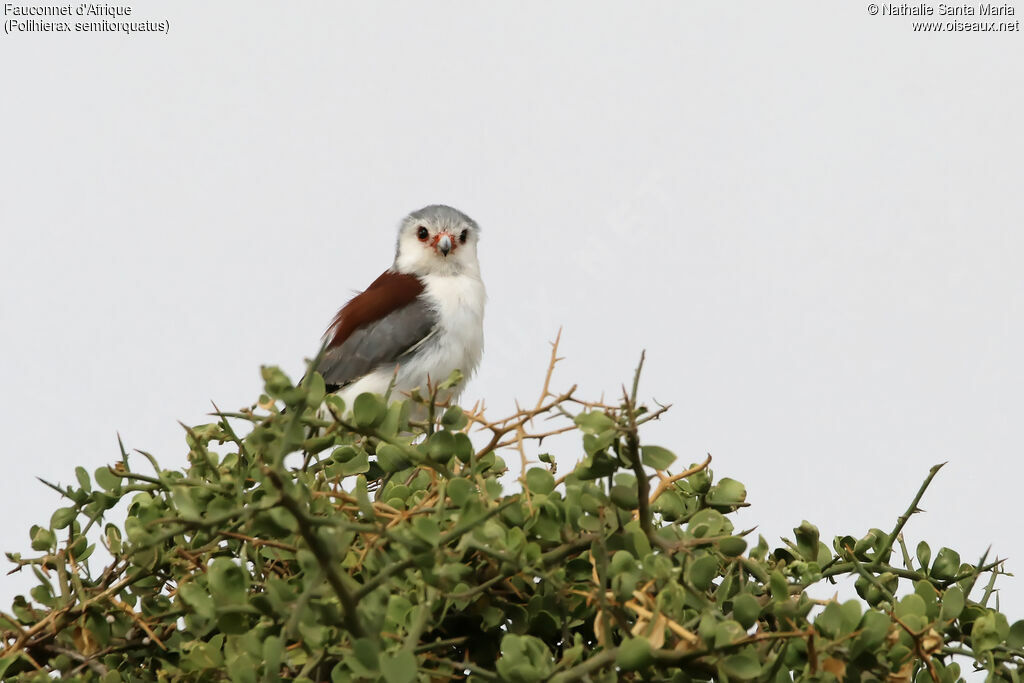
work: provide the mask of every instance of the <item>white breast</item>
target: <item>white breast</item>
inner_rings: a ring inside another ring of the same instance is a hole
[[[428,374],[431,383],[435,384],[445,379],[456,369],[461,370],[467,380],[475,371],[481,359],[483,348],[483,321],[486,293],[480,278],[469,275],[441,276],[425,276],[425,295],[438,312],[438,327],[435,339],[421,349],[407,366],[409,371],[408,380],[415,386],[425,386]],[[463,389],[460,385],[449,398],[456,399]]]
[[[437,395],[440,402],[457,400],[465,384],[478,367],[483,352],[483,320],[486,297],[484,285],[478,276],[461,274],[457,275],[428,275],[423,277],[425,289],[423,294],[438,313],[438,324],[432,337],[400,363],[396,377],[393,369],[375,371],[347,386],[337,393],[350,407],[356,396],[365,392],[384,393],[394,377],[395,385],[392,394],[396,399],[418,387],[426,395],[428,383],[432,386],[444,381],[456,369],[462,371],[466,380],[451,391]]]

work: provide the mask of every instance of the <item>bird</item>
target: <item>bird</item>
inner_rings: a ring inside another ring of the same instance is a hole
[[[322,338],[322,351],[315,368],[323,377],[327,391],[341,398],[347,411],[351,411],[356,397],[365,392],[389,395],[391,401],[407,398],[417,387],[425,395],[459,369],[464,379],[436,396],[439,403],[455,402],[481,361],[484,343],[483,326],[486,291],[481,277],[477,249],[481,229],[475,221],[455,208],[437,203],[412,212],[400,222],[393,264],[364,290],[349,300],[334,316]]]

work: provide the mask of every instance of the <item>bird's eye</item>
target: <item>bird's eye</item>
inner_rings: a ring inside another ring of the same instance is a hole
[[[429,236],[429,232],[427,228],[423,226],[419,226],[417,230],[417,237],[422,241],[426,241]]]
[[[459,237],[459,239],[460,243],[464,244],[466,242],[468,235],[468,230],[464,229],[461,233]]]

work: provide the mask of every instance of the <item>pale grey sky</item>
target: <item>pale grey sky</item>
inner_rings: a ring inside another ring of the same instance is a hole
[[[176,421],[203,422],[211,401],[234,409],[256,398],[260,363],[278,363],[297,376],[333,312],[391,262],[396,225],[404,213],[434,201],[456,205],[482,224],[481,261],[490,296],[483,366],[465,393],[468,401],[484,396],[496,412],[535,396],[556,330],[564,328],[558,388],[578,382],[584,394],[616,393],[645,347],[649,358],[640,393],[675,406],[647,437],[691,463],[712,452],[716,474],[743,480],[753,506],[742,518],[773,540],[807,518],[827,537],[893,525],[933,463],[948,461],[905,532],[909,540],[952,546],[974,561],[988,545],[1021,573],[1020,493],[1024,371],[1022,96],[1024,49],[1020,33],[919,33],[906,17],[874,16],[859,2],[692,3],[258,2],[135,2],[136,18],[171,21],[168,35],[2,34],[0,325],[4,384],[0,404],[4,427],[1,550],[28,550],[28,526],[46,521],[59,500],[34,477],[71,483],[75,464],[94,469],[117,458],[117,430],[128,447],[150,450],[168,467],[184,466],[185,444]],[[1011,620],[1024,618],[1023,579],[1003,578],[1001,600]],[[0,605],[30,584],[18,575],[0,578]],[[557,446],[566,464],[579,454],[574,440]]]

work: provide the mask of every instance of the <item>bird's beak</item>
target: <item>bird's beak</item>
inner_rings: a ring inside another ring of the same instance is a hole
[[[440,233],[437,244],[437,248],[439,249],[443,256],[447,257],[453,247],[452,237],[446,233]]]

